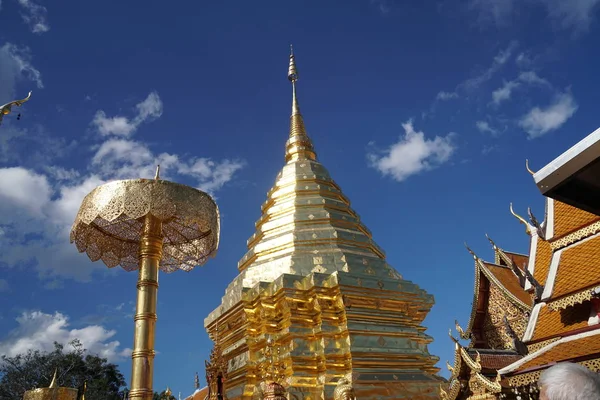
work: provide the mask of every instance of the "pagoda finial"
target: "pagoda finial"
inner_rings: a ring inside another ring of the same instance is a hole
[[[198,372],[195,373],[195,378],[194,383],[195,389],[200,389],[200,385]]]
[[[297,96],[296,85],[299,77],[295,61],[295,56],[293,52],[293,47],[290,46],[290,50],[288,74],[288,79],[292,84],[292,111],[290,125],[289,139],[286,145],[286,161],[309,160],[316,160],[316,155],[314,151],[313,145],[307,134],[304,124],[303,118],[300,112]]]
[[[293,53],[293,47],[294,46],[290,45],[290,52],[288,74],[288,80],[292,83],[293,93],[292,116],[296,115],[300,115],[299,105],[298,104],[296,90],[296,83],[299,77],[295,61],[295,57]]]

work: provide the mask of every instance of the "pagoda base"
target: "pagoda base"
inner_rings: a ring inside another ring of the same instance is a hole
[[[218,338],[224,362],[228,367],[225,391],[227,400],[260,398],[260,383],[264,381],[267,364],[266,350],[269,345],[275,357],[271,359],[281,372],[283,383],[292,399],[306,400],[333,399],[333,392],[339,380],[344,377],[350,378],[357,396],[360,400],[407,399],[439,399],[440,378],[434,375],[440,370],[434,366],[439,359],[429,354],[427,346],[432,341],[421,324],[433,304],[433,297],[412,283],[391,274],[387,276],[367,275],[338,271],[332,274],[311,273],[307,276],[284,274],[271,283],[260,282],[251,288],[243,288],[241,295],[233,292],[242,285],[231,284],[222,305],[206,319],[205,326],[213,339]]]

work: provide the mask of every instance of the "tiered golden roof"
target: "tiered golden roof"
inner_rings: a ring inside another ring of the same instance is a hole
[[[331,397],[338,380],[354,370],[362,371],[355,384],[358,398],[361,393],[383,399],[396,398],[393,390],[402,390],[404,394],[420,392],[421,399],[435,397],[438,380],[432,375],[438,371],[435,365],[437,358],[428,354],[427,345],[432,340],[420,325],[433,304],[433,297],[412,283],[402,279],[401,275],[386,262],[384,253],[373,240],[371,233],[351,207],[350,202],[317,158],[316,151],[307,133],[298,102],[296,89],[298,77],[294,54],[290,58],[288,77],[292,84],[293,96],[289,135],[285,148],[285,164],[268,193],[255,232],[247,241],[248,251],[238,263],[239,274],[227,288],[220,306],[205,319],[205,327],[213,336],[218,325],[224,356],[228,364],[227,398],[231,400],[256,395],[260,383],[268,379],[263,375],[267,337],[271,337],[280,348],[286,376],[285,383],[291,396],[310,395]],[[404,382],[403,371],[410,371],[411,379]]]

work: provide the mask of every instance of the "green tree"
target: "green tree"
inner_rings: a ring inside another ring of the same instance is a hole
[[[122,399],[121,387],[125,385],[124,377],[115,364],[110,363],[104,358],[87,353],[79,340],[73,340],[69,345],[68,352],[62,344],[54,343],[55,349],[50,352],[32,351],[12,357],[2,356],[0,360],[0,400],[21,400],[25,391],[36,388],[49,386],[55,370],[57,371],[57,382],[58,386],[74,388],[78,389],[81,396],[84,382],[87,382],[86,400],[118,400]]]

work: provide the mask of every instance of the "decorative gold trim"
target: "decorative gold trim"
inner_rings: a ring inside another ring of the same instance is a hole
[[[507,289],[503,286],[501,282],[497,280],[495,276],[489,271],[481,259],[477,259],[481,263],[480,267],[484,275],[498,287],[502,290],[502,291],[515,305],[523,310],[527,311],[531,311],[531,306],[524,303],[515,296]]]
[[[473,326],[474,322],[477,312],[478,304],[478,300],[480,285],[480,272],[478,263],[476,258],[475,263],[475,274],[474,291],[472,304],[472,308],[467,327],[464,333],[464,338],[462,334],[461,337],[466,339],[470,336]]]
[[[548,308],[553,311],[564,309],[568,307],[588,301],[592,299],[592,289],[587,289],[582,291],[575,293],[551,302],[547,304]]]
[[[593,235],[600,232],[600,220],[599,220],[576,231],[564,236],[557,240],[550,243],[552,250],[556,251],[557,250],[563,248],[580,240],[584,239]]]
[[[508,382],[511,387],[519,387],[528,385],[536,382],[539,380],[541,373],[546,369],[541,369],[543,370],[539,370],[514,376],[508,377]],[[583,361],[578,363],[595,372],[600,372],[600,358],[597,358],[589,360]]]
[[[560,339],[561,339],[561,337],[557,337],[555,338],[554,338],[535,343],[527,345],[527,349],[530,354],[536,352],[542,348]]]

